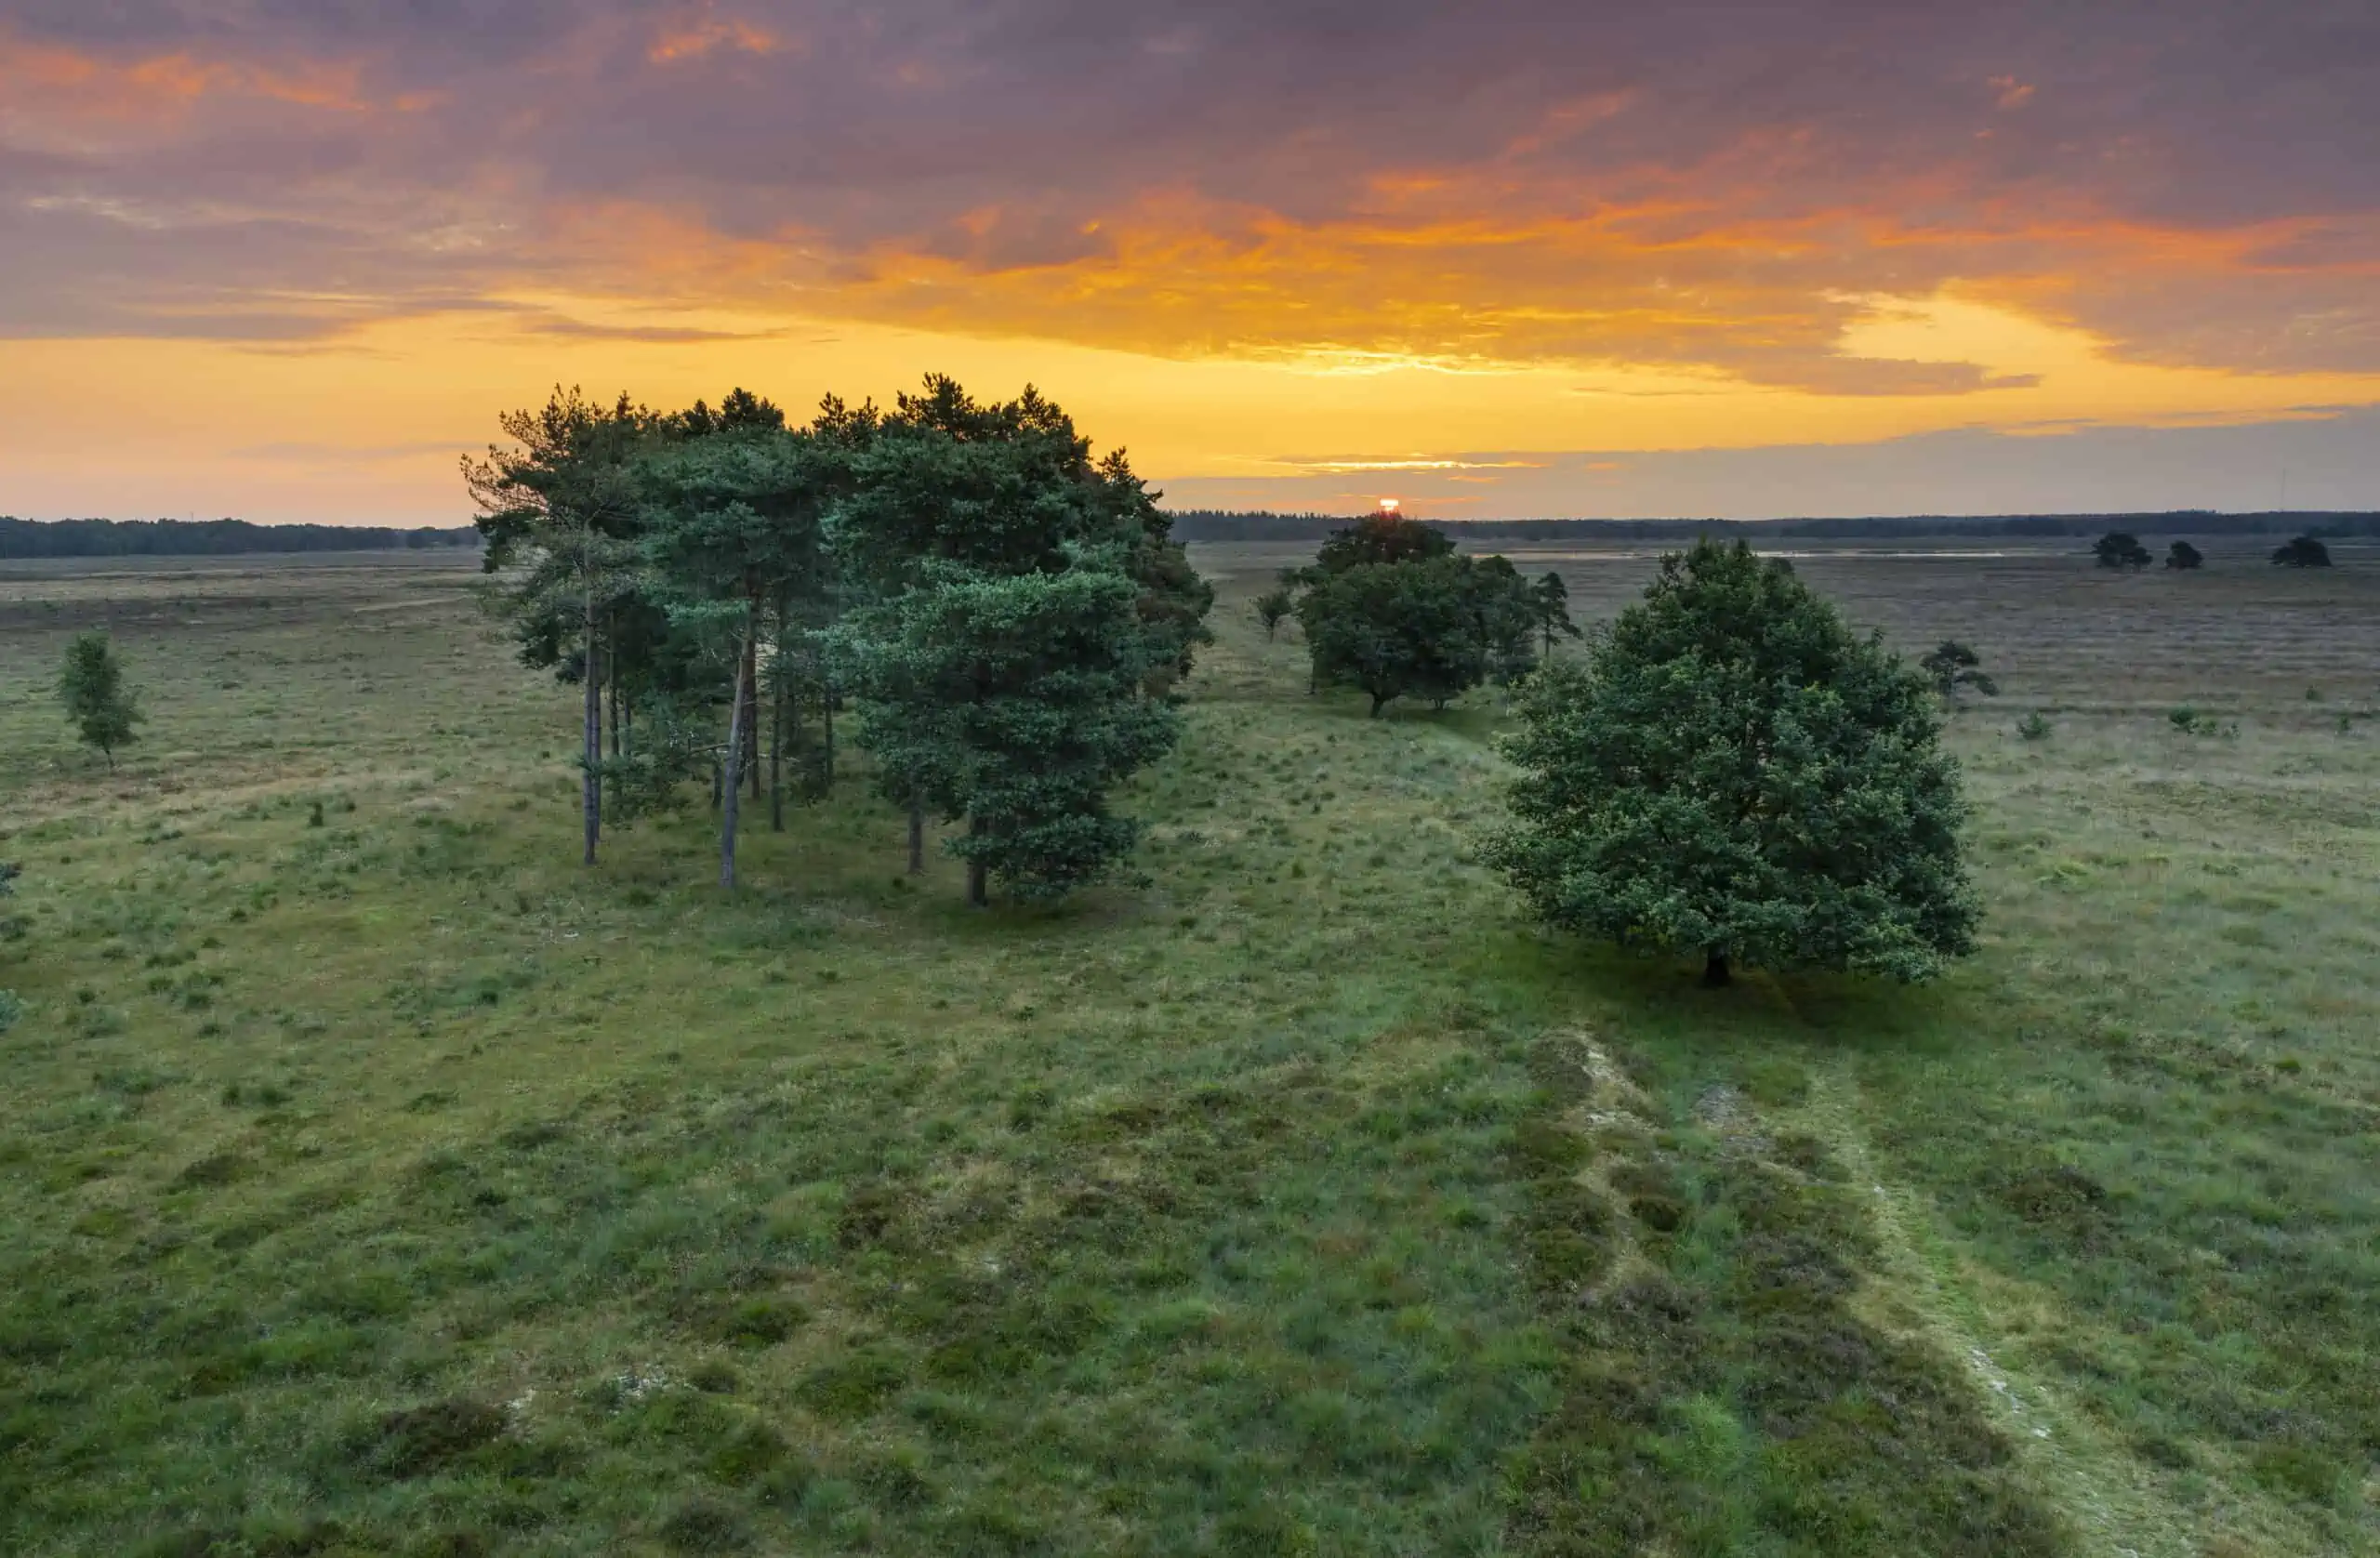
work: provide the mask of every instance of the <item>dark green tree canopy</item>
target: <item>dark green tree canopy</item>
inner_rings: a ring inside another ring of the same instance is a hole
[[[2331,567],[2332,561],[2327,548],[2321,540],[2312,535],[2300,535],[2276,548],[2270,556],[2273,565],[2298,568]]]
[[[2134,535],[2122,532],[2109,532],[2095,542],[2093,549],[2097,567],[2113,569],[2136,569],[2148,566],[2153,560],[2151,555]]]
[[[2200,569],[2203,564],[2203,554],[2190,543],[2185,540],[2176,540],[2171,543],[2164,565],[2167,569],[2187,571]]]
[[[1361,566],[1418,561],[1453,555],[1457,548],[1453,539],[1436,527],[1395,514],[1374,514],[1331,534],[1321,545],[1311,572],[1326,574]]]
[[[114,751],[136,739],[136,726],[145,720],[134,693],[126,684],[123,667],[105,630],[93,629],[78,634],[66,648],[58,686],[60,700],[81,742],[100,751],[112,768]]]
[[[1145,695],[1144,683],[1169,646],[1144,627],[1138,614],[1139,589],[1118,556],[1080,552],[1067,570],[1001,575],[945,563],[933,566],[919,586],[854,613],[844,632],[858,693],[866,703],[866,742],[902,796],[969,825],[950,850],[1024,899],[1052,898],[1116,871],[1138,841],[1139,824],[1109,813],[1104,796],[1116,783],[1171,748],[1179,734],[1180,712],[1170,700]]]
[[[1575,639],[1581,636],[1581,631],[1569,615],[1567,585],[1558,572],[1550,570],[1540,575],[1530,588],[1543,640],[1543,654],[1550,659],[1557,635]]]
[[[1316,572],[1316,580],[1296,607],[1318,685],[1355,686],[1369,694],[1374,716],[1397,697],[1420,697],[1440,706],[1488,680],[1514,680],[1532,665],[1540,615],[1533,591],[1507,561],[1442,554],[1397,562],[1372,562]]]
[[[1714,984],[1736,963],[1777,969],[1825,968],[1924,980],[1971,949],[1978,907],[1961,864],[1958,832],[1967,814],[1955,765],[1940,749],[1930,686],[1871,637],[1858,637],[1780,561],[1761,561],[1746,547],[1703,544],[1665,559],[1644,601],[1622,614],[1580,665],[1549,667],[1525,683],[1506,754],[1521,772],[1510,793],[1514,821],[1491,838],[1485,854],[1548,922],[1646,952],[1700,955]]]
[[[1119,451],[1096,463],[1064,412],[1029,388],[1012,402],[982,404],[948,377],[931,376],[920,395],[904,396],[851,458],[851,490],[829,508],[825,533],[856,601],[836,636],[837,658],[863,700],[862,735],[887,799],[969,825],[951,849],[970,863],[970,898],[980,903],[993,876],[1025,897],[1059,892],[1118,865],[1138,837],[1135,825],[1106,812],[1105,790],[1176,739],[1180,715],[1167,691],[1189,668],[1213,595],[1170,534],[1170,522]]]

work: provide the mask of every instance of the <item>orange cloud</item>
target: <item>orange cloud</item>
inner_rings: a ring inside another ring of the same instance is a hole
[[[740,19],[714,17],[707,8],[695,18],[662,25],[646,50],[647,60],[659,66],[702,59],[721,48],[759,56],[772,55],[787,46],[785,38],[774,32]]]
[[[360,67],[349,62],[310,60],[284,66],[245,59],[213,59],[183,50],[120,62],[61,46],[33,43],[0,31],[0,98],[22,113],[37,108],[63,114],[130,119],[173,115],[205,98],[241,99],[284,103],[312,109],[359,113],[375,106],[360,90]]]

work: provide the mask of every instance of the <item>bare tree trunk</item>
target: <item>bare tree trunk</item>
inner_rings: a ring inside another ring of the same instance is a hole
[[[922,796],[913,793],[908,812],[908,845],[907,874],[915,878],[922,873],[923,862],[925,821]]]
[[[735,848],[747,733],[747,676],[752,661],[747,654],[739,654],[736,660],[736,682],[732,702],[729,735],[723,761],[720,884],[723,890],[735,887]]]
[[[601,825],[601,791],[600,766],[602,759],[602,691],[598,674],[599,633],[593,583],[590,576],[585,586],[583,624],[585,636],[584,683],[583,782],[584,865],[591,866],[596,864]]]

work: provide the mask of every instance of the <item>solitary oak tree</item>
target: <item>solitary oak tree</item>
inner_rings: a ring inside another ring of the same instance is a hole
[[[2187,540],[2176,540],[2171,543],[2164,565],[2169,570],[2188,571],[2201,569],[2203,564],[2203,554]]]
[[[2298,568],[2326,568],[2332,566],[2332,561],[2326,547],[2321,540],[2311,535],[2300,535],[2274,549],[2269,558],[2273,565]]]
[[[1309,651],[1315,686],[1355,686],[1368,694],[1373,717],[1398,697],[1420,697],[1438,707],[1484,681],[1513,681],[1530,667],[1541,614],[1533,590],[1504,558],[1475,559],[1419,549],[1403,551],[1400,559],[1310,569],[1311,585],[1295,608]]]
[[[1955,765],[1937,746],[1938,718],[1927,681],[1897,660],[1875,637],[1860,638],[1782,561],[1705,542],[1664,559],[1656,581],[1578,664],[1549,666],[1525,684],[1506,754],[1521,772],[1509,791],[1514,821],[1490,838],[1485,854],[1547,922],[1646,953],[1692,953],[1704,958],[1706,984],[1727,984],[1732,966],[1837,969],[1922,981],[1972,948],[1978,906],[1960,860],[1959,830],[1967,814]]]

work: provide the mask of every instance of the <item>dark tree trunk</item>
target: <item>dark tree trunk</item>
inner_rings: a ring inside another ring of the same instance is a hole
[[[1378,718],[1389,698],[1381,694],[1372,693],[1369,713],[1369,717]]]
[[[633,750],[633,708],[631,701],[623,704],[622,712],[623,745],[624,750]]]
[[[907,874],[915,878],[922,873],[924,843],[924,808],[921,797],[913,795],[908,812],[908,843]]]
[[[784,831],[782,773],[782,756],[785,734],[785,709],[786,700],[782,666],[778,666],[778,675],[774,678],[768,775],[772,831]]]
[[[757,635],[748,631],[739,667],[740,700],[739,709],[743,732],[744,749],[739,759],[750,778],[751,799],[757,802],[760,798],[761,774],[759,755],[758,686],[757,681]]]
[[[601,825],[601,791],[600,766],[602,759],[602,720],[598,616],[591,580],[585,589],[583,621],[585,650],[583,668],[584,693],[583,772],[582,799],[584,833],[583,864],[590,867],[596,864]]]
[[[1721,948],[1712,948],[1707,951],[1706,964],[1701,982],[1705,987],[1717,988],[1727,986],[1732,982],[1727,954]]]
[[[822,792],[831,790],[835,768],[835,740],[834,730],[835,693],[830,683],[822,680],[820,685],[824,751],[820,787]]]
[[[985,863],[979,858],[971,857],[968,862],[967,881],[967,900],[969,906],[980,909],[987,906],[987,870]],[[981,838],[985,831],[980,818],[971,818],[969,829],[971,837]]]
[[[607,667],[606,683],[611,733],[611,755],[615,761],[622,757],[621,700],[615,667]]]
[[[731,706],[731,721],[721,791],[722,797],[720,883],[722,889],[734,888],[736,837],[747,733],[747,672],[751,661],[740,654],[736,662],[736,685]]]

